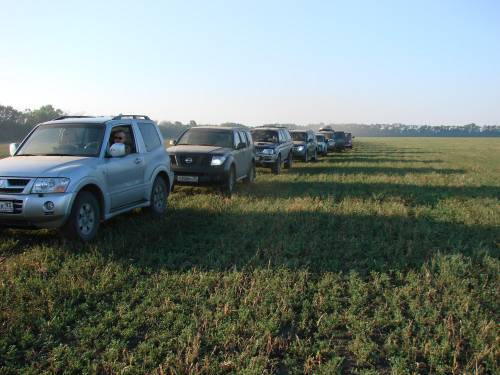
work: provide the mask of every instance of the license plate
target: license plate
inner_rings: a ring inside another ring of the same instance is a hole
[[[7,201],[0,201],[0,212],[12,213],[14,211],[13,202]]]
[[[192,182],[197,183],[198,181],[198,176],[177,176],[177,181],[182,182]]]

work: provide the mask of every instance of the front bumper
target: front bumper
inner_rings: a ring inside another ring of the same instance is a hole
[[[277,155],[278,154],[270,154],[272,155],[266,154],[261,154],[259,152],[256,156],[255,160],[257,165],[264,166],[269,166],[276,163]]]
[[[71,211],[71,207],[75,193],[59,193],[55,194],[0,194],[0,201],[8,201],[13,202],[15,212],[7,213],[0,212],[0,226],[14,228],[18,227],[25,228],[56,228],[61,226],[65,223]],[[49,211],[45,206],[45,202],[52,202],[54,207]]]
[[[293,147],[292,152],[293,156],[298,157],[303,157],[307,154],[306,153],[307,148],[305,147],[301,150],[300,151],[297,147]]]

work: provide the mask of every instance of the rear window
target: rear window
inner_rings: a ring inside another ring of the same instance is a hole
[[[139,128],[144,141],[145,146],[147,151],[149,152],[159,147],[162,143],[155,126],[151,123],[139,123]]]

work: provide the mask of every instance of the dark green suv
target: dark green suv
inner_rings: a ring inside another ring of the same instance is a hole
[[[255,178],[255,159],[254,148],[251,134],[246,128],[217,127],[204,127],[194,127],[189,129],[180,136],[178,140],[173,142],[174,146],[167,149],[170,155],[172,169],[175,176],[175,185],[211,185],[220,186],[224,193],[231,195],[235,187],[236,182],[241,180],[247,183],[253,182]]]
[[[293,144],[291,136],[287,128],[283,127],[264,126],[252,129],[251,132],[254,144],[256,155],[256,162],[258,166],[271,167],[274,174],[280,174],[282,163],[286,169],[292,168],[293,158],[292,150]]]

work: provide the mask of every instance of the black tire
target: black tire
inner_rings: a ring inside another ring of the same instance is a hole
[[[293,165],[293,155],[291,150],[287,159],[287,160],[284,165],[285,169],[291,169]]]
[[[252,163],[247,174],[247,177],[242,181],[246,184],[250,184],[254,182],[256,175],[256,170],[255,165],[256,164]]]
[[[304,162],[306,162],[306,164],[309,160],[308,151],[306,148],[304,158]]]
[[[277,175],[280,174],[281,170],[281,165],[282,161],[281,159],[281,155],[278,155],[278,157],[276,161],[272,166],[272,172]]]
[[[153,184],[151,192],[150,201],[150,205],[147,209],[150,214],[157,217],[162,217],[165,213],[167,209],[167,205],[169,193],[169,190],[165,181],[161,176],[157,176]]]
[[[91,241],[97,234],[100,224],[100,210],[99,203],[95,195],[87,191],[82,191],[77,196],[73,204],[70,215],[67,221],[61,229],[63,236],[71,240],[76,240],[86,242]]]
[[[230,197],[232,196],[236,183],[236,174],[234,166],[231,166],[229,174],[224,184],[221,189],[222,193],[227,196]]]

